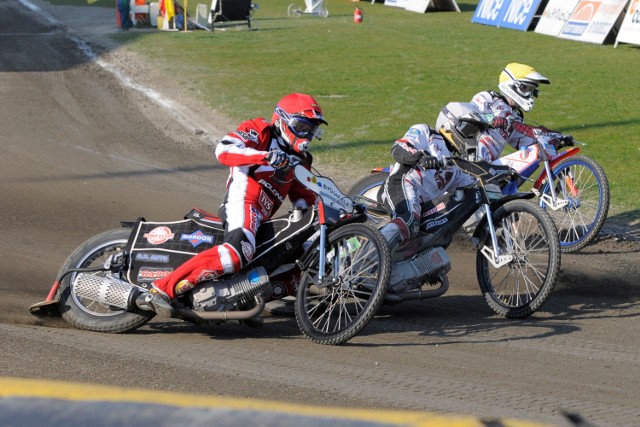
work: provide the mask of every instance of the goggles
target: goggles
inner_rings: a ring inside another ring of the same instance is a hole
[[[323,134],[323,130],[319,128],[319,124],[316,122],[299,116],[295,116],[290,118],[287,122],[287,124],[290,130],[296,137],[310,140],[315,137],[320,140]]]
[[[516,82],[516,87],[518,91],[523,97],[527,98],[532,96],[537,98],[539,93],[538,84],[519,82],[520,81]]]

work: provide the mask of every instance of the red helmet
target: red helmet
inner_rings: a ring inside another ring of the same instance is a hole
[[[328,124],[323,115],[322,109],[313,97],[307,94],[293,93],[286,96],[279,101],[272,116],[272,122],[279,131],[282,138],[291,146],[294,151],[301,153],[308,149],[310,141],[315,137],[321,140],[322,130],[318,128],[320,124]]]

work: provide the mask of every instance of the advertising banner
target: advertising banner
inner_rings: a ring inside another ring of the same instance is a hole
[[[571,16],[579,1],[580,0],[549,0],[549,1],[534,31],[536,32],[557,37]]]
[[[542,0],[481,0],[476,9],[472,18],[472,23],[476,23],[519,30],[524,31],[528,30]]]
[[[640,0],[632,0],[626,13],[616,40],[615,47],[620,42],[634,44],[640,44]]]
[[[615,26],[620,24],[622,12],[628,0],[581,0],[576,7],[558,37],[591,43],[602,44]]]
[[[429,10],[446,11],[454,11],[461,12],[455,0],[407,0],[405,7],[407,10],[420,13],[425,13]]]
[[[385,6],[389,6],[405,8],[408,3],[408,0],[385,0],[384,3]]]

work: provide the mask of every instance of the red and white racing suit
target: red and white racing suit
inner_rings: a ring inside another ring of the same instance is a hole
[[[383,200],[392,217],[392,221],[380,230],[392,247],[396,243],[405,242],[416,234],[420,226],[421,203],[430,201],[452,190],[472,184],[475,179],[455,166],[449,166],[434,170],[421,168],[419,161],[425,154],[437,157],[439,161],[452,156],[442,136],[425,124],[418,124],[412,126],[401,139],[394,142],[391,152],[395,162],[384,185]]]
[[[187,291],[203,281],[213,279],[221,275],[238,271],[252,259],[256,248],[256,236],[258,229],[263,222],[271,218],[288,196],[295,206],[305,207],[313,204],[315,200],[314,194],[301,185],[294,177],[292,168],[284,170],[275,170],[266,159],[268,151],[279,150],[292,154],[287,145],[277,134],[269,122],[262,118],[242,122],[236,130],[226,135],[215,148],[215,155],[220,163],[230,167],[224,200],[220,208],[220,216],[225,226],[225,234],[224,243],[202,252],[190,259],[165,278],[155,281],[154,285],[172,298]],[[306,153],[302,155],[305,165],[310,168],[312,158],[310,154]]]
[[[488,116],[505,118],[509,124],[505,127],[491,128],[481,134],[478,140],[478,145],[476,151],[476,160],[484,160],[491,162],[499,158],[503,150],[507,143],[517,150],[523,147],[530,145],[535,142],[533,135],[533,127],[523,124],[524,116],[519,109],[511,107],[506,99],[499,93],[492,91],[484,91],[475,95],[471,102],[477,106],[482,113]]]

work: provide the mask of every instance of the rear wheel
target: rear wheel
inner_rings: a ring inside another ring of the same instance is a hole
[[[573,252],[581,249],[595,239],[601,230],[608,215],[610,196],[609,184],[603,168],[594,160],[585,156],[579,155],[568,158],[553,167],[554,178],[553,183],[555,191],[558,197],[568,201],[568,205],[557,210],[546,209],[554,220],[558,229],[562,252]],[[541,190],[543,194],[550,195],[550,186],[548,181]]]
[[[357,203],[362,204],[366,206],[368,215],[371,221],[377,224],[377,227],[389,221],[389,216],[378,197],[380,189],[384,184],[389,174],[382,172],[370,174],[356,183],[348,192],[348,196]]]
[[[385,295],[391,268],[390,252],[383,236],[376,230],[362,224],[348,224],[330,233],[326,243],[325,275],[319,284],[320,251],[318,247],[312,250],[316,252],[305,269],[298,286],[295,307],[296,320],[302,332],[313,341],[320,344],[337,345],[347,341],[360,332],[374,316],[383,300]]]
[[[60,299],[59,306],[64,320],[78,328],[99,332],[114,333],[122,333],[136,329],[148,322],[156,314],[152,312],[139,310],[135,312],[130,312],[75,295],[72,289],[74,279],[78,273],[70,273],[63,278],[60,287]],[[59,275],[70,269],[79,268],[96,268],[102,266],[110,256],[122,252],[131,233],[131,229],[117,229],[102,233],[90,239],[77,248],[60,270]],[[104,276],[112,273],[101,271],[93,274]]]
[[[560,250],[557,230],[551,218],[546,211],[534,203],[522,200],[515,200],[507,203],[496,210],[493,215],[493,222],[496,229],[499,253],[512,257],[509,262],[496,268],[479,249],[477,256],[476,269],[481,290],[489,306],[495,313],[508,318],[525,318],[537,311],[547,300],[555,286],[560,266]],[[488,234],[484,246],[493,252],[491,238]]]

